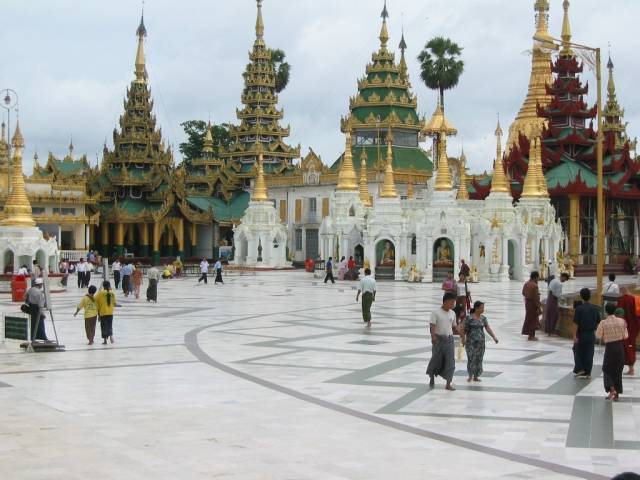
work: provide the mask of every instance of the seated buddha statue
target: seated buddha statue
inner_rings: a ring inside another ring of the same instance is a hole
[[[447,239],[442,239],[439,245],[436,250],[434,265],[439,267],[452,266],[453,264],[453,260],[451,254],[451,250],[448,243]]]
[[[381,265],[394,266],[395,264],[395,254],[393,246],[390,241],[386,241],[384,250],[382,256]]]

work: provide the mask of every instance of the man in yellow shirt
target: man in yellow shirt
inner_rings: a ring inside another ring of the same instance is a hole
[[[107,344],[107,337],[111,343],[114,343],[112,326],[114,309],[116,305],[116,298],[115,294],[111,289],[110,281],[103,281],[103,289],[98,292],[95,296],[95,301],[98,309],[98,313],[101,326],[101,335],[103,339],[103,344]]]
[[[88,288],[88,292],[81,300],[77,306],[76,312],[74,314],[74,318],[82,310],[84,311],[85,327],[86,334],[88,341],[88,345],[93,345],[94,341],[95,331],[98,313],[98,308],[94,296],[97,290],[96,286],[92,285]]]

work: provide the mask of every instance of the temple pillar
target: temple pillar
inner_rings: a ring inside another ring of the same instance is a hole
[[[174,254],[174,230],[173,228],[170,224],[167,229],[167,243],[166,241],[167,250],[166,252],[167,256],[173,256]]]
[[[153,233],[152,264],[155,265],[160,265],[160,237],[161,231],[159,222],[154,222],[153,227]]]
[[[184,260],[185,249],[184,234],[184,221],[181,217],[177,221],[177,227],[176,225],[177,232],[176,232],[178,247],[176,254],[182,260]]]
[[[115,244],[116,255],[121,256],[124,251],[124,225],[120,222],[115,224],[114,242]]]
[[[110,254],[109,249],[109,223],[102,223],[101,230],[101,255],[108,258]]]
[[[580,234],[580,196],[576,194],[571,194],[569,197],[569,253],[575,262],[580,252],[580,246],[579,242]]]
[[[197,224],[191,222],[190,226],[190,230],[191,250],[191,256],[196,256],[197,246]]]
[[[140,256],[145,257],[149,257],[149,231],[148,224],[144,223],[139,225],[140,231],[140,241],[141,245],[140,250]]]

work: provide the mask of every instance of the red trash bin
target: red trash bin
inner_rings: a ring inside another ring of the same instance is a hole
[[[12,302],[24,302],[27,289],[27,283],[25,275],[14,275],[11,282],[12,298]]]

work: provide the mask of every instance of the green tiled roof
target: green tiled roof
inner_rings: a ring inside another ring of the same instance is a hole
[[[414,168],[419,171],[424,171],[429,172],[433,171],[433,164],[428,156],[427,152],[418,147],[411,147],[393,146],[393,167],[396,169],[409,169]],[[387,147],[380,145],[379,150],[377,146],[357,146],[352,149],[354,167],[359,171],[360,161],[360,156],[363,149],[367,152],[367,168],[373,168],[378,159],[378,150],[381,161],[385,161]],[[338,171],[343,155],[341,155],[330,168],[331,171]]]
[[[597,188],[597,177],[589,168],[578,162],[572,161],[568,161],[563,158],[562,163],[547,171],[545,175],[547,182],[549,188],[565,187],[576,180],[579,173],[582,181],[584,181],[589,188]]]
[[[81,161],[60,160],[56,159],[52,159],[53,164],[57,170],[66,175],[72,175],[78,173],[82,173],[87,167],[85,163]]]
[[[187,201],[193,206],[203,211],[207,211],[211,207],[216,221],[231,221],[235,219],[240,219],[243,215],[249,203],[250,193],[243,191],[235,194],[228,203],[221,199],[212,197],[187,197]]]
[[[128,198],[123,200],[118,200],[117,205],[120,208],[131,214],[138,214],[146,210],[149,211],[155,211],[160,208],[161,204],[145,202],[146,201]],[[111,211],[116,204],[114,203],[104,203],[99,205],[99,207],[104,213]]]
[[[379,115],[381,119],[385,119],[394,111],[403,122],[404,122],[409,115],[413,117],[414,125],[418,125],[419,119],[414,108],[407,106],[406,107],[400,106],[378,106],[374,107],[357,107],[352,110],[352,114],[357,117],[360,121],[364,121],[371,113],[375,116]]]

